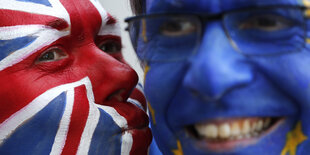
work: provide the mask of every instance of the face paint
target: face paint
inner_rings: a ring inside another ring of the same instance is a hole
[[[163,35],[178,36],[179,32],[164,33],[163,26],[158,29],[153,29],[161,20],[146,26],[143,31],[149,31],[150,35],[146,35],[148,42],[143,42],[143,36],[137,42],[137,54],[145,58],[148,70],[145,80],[145,92],[150,104],[150,114],[152,123],[153,133],[159,147],[164,154],[285,154],[307,154],[309,150],[309,140],[310,132],[308,116],[310,97],[310,73],[308,69],[310,62],[309,44],[304,42],[310,37],[303,32],[299,38],[302,43],[301,47],[287,53],[283,52],[280,48],[288,44],[277,44],[281,39],[261,36],[263,38],[269,38],[268,42],[273,43],[274,47],[263,45],[259,46],[256,41],[252,44],[241,46],[235,36],[243,35],[235,31],[235,35],[229,34],[231,38],[227,37],[227,32],[233,28],[233,24],[226,24],[219,20],[206,21],[202,24],[201,37],[196,51],[192,53],[178,47],[187,47],[188,41],[176,44],[177,39],[173,39],[162,41]],[[253,7],[257,8],[283,6],[306,6],[310,2],[295,0],[278,0],[274,1],[262,0],[245,1],[241,0],[220,0],[202,1],[180,0],[161,0],[157,1],[147,0],[147,13],[182,13],[215,14],[231,11],[235,11]],[[272,11],[267,14],[275,15],[281,19],[277,26],[282,26],[283,21],[290,19],[290,14],[276,13]],[[254,13],[247,18],[238,15],[231,21],[252,21],[256,18]],[[261,52],[252,49],[262,49],[261,53],[272,51],[280,54],[256,56],[252,53]],[[300,19],[302,24],[307,28],[309,22],[302,11]],[[176,57],[181,58],[183,54],[187,54],[184,61],[168,61]],[[263,33],[269,34],[276,31],[264,30],[252,34],[256,36]],[[190,22],[181,26],[177,30],[190,27]],[[161,32],[158,38],[153,37],[156,31]],[[192,28],[182,32],[188,33],[196,30]],[[234,43],[238,44],[241,53],[234,47]],[[288,33],[288,28],[276,27]],[[179,17],[176,21],[180,22],[183,18]],[[281,38],[288,39],[284,34]],[[251,28],[257,24],[251,23]],[[243,41],[250,41],[250,38]],[[295,16],[291,18],[300,18]],[[253,55],[245,55],[249,53]]]
[[[139,153],[146,154],[148,146],[151,140],[151,135],[148,125],[148,119],[145,110],[146,104],[140,86],[135,87],[137,80],[137,75],[129,66],[124,63],[121,54],[121,46],[118,23],[100,5],[97,0],[10,0],[0,2],[0,79],[1,88],[0,93],[1,104],[0,117],[0,154],[135,154]]]

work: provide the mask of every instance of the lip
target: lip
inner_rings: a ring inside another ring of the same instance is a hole
[[[131,133],[133,141],[131,149],[130,154],[147,154],[149,146],[150,145],[152,140],[152,136],[150,128],[146,127],[145,128],[139,129],[135,129],[127,130],[127,132]]]
[[[100,105],[109,106],[115,109],[121,116],[125,118],[127,122],[127,126],[120,127],[122,128],[121,132],[130,131],[136,129],[143,129],[148,128],[149,121],[148,116],[145,111],[144,111],[137,106],[127,101],[126,102],[120,101],[116,99],[111,99],[113,100],[106,101],[100,104],[97,105]]]
[[[127,122],[127,126],[122,128],[122,135],[127,134],[125,133],[130,133],[132,137],[132,142],[129,142],[129,144],[132,143],[130,154],[147,154],[149,145],[151,144],[152,138],[152,134],[150,128],[148,127],[149,121],[148,116],[145,111],[144,111],[137,106],[129,102],[109,102],[110,106],[112,104],[118,113],[125,118],[126,118]]]
[[[193,135],[193,133],[188,130],[188,126],[186,130],[186,132],[191,136],[194,141],[195,144],[200,148],[207,151],[217,152],[221,153],[226,152],[230,152],[236,148],[242,148],[255,144],[261,139],[265,137],[270,134],[278,128],[285,122],[287,118],[283,117],[281,117],[268,128],[266,129],[257,136],[253,137],[245,137],[241,139],[219,140],[210,140],[206,138],[197,138],[199,137]]]
[[[122,139],[122,143],[127,145],[131,144],[130,154],[147,154],[148,148],[151,143],[152,139],[152,134],[150,129],[148,126],[149,122],[148,115],[141,109],[135,105],[129,102],[120,102],[117,98],[103,102],[100,105],[108,106],[114,108],[120,116],[121,116],[126,119],[127,123],[122,125],[120,131],[116,133],[126,137],[128,138]],[[124,135],[129,134],[129,138]]]
[[[133,94],[133,92],[129,92],[124,89],[118,89],[114,91],[107,96],[105,98],[103,101],[96,102],[96,104],[100,105],[107,106],[114,108],[121,117],[125,118],[126,122],[125,124],[122,124],[121,128],[121,132],[123,133],[127,131],[130,132],[134,131],[136,129],[144,129],[148,128],[149,122],[148,116],[145,111],[141,109],[136,105],[130,102],[129,103],[129,98],[130,94]]]

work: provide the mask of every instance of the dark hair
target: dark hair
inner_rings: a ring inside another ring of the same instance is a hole
[[[145,9],[144,3],[145,5],[145,0],[130,0],[131,7],[133,11],[133,13],[137,15],[140,14],[144,13],[144,7]]]

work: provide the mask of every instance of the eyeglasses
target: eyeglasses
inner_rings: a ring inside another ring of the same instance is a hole
[[[210,21],[221,20],[224,31],[235,51],[248,56],[258,56],[273,55],[299,51],[305,46],[306,40],[306,30],[305,7],[289,6],[269,6],[271,7],[251,8],[231,11],[218,14],[205,15],[199,14],[176,14],[164,13],[144,15],[127,18],[125,21],[129,24],[127,28],[129,32],[132,43],[139,59],[143,61],[159,62],[166,61],[178,61],[186,59],[194,55],[200,45],[202,39],[202,35],[209,35],[204,33],[204,28]]]

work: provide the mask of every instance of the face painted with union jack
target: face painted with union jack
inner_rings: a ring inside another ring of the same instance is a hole
[[[151,140],[151,134],[148,125],[148,118],[145,112],[145,103],[143,95],[138,86],[135,88],[137,81],[137,74],[122,60],[120,35],[117,21],[104,10],[96,0],[0,0],[0,98],[1,102],[0,115],[0,154],[142,154],[146,154],[148,146]]]

